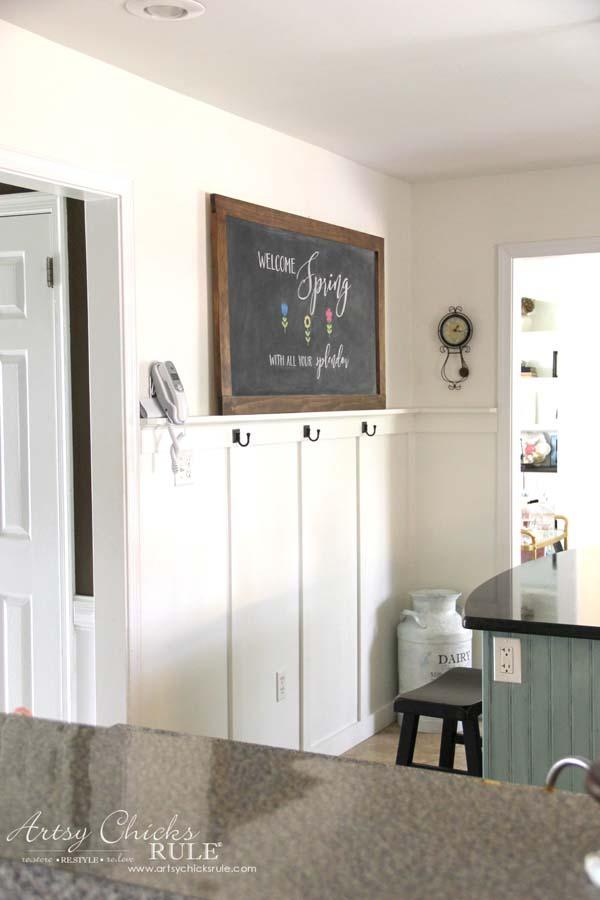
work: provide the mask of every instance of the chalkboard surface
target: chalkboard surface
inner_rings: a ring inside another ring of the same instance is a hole
[[[302,409],[369,408],[386,405],[383,389],[383,363],[380,345],[383,301],[381,284],[383,244],[381,239],[222,198],[213,198],[213,206],[223,213],[213,233],[213,257],[217,263],[215,315],[219,318],[221,395],[223,412],[278,411]]]

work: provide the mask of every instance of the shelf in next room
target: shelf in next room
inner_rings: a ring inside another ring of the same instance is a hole
[[[545,387],[551,384],[557,384],[559,380],[558,377],[548,376],[527,376],[521,375],[520,379],[520,383],[525,384],[533,384],[539,387]]]

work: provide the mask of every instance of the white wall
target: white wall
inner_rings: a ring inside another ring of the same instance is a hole
[[[136,277],[140,370],[145,379],[149,359],[174,358],[184,382],[193,416],[212,412],[212,362],[208,257],[208,194],[214,192],[384,236],[388,250],[386,270],[388,403],[393,406],[407,405],[410,399],[409,262],[409,187],[402,182],[367,169],[338,156],[168,90],[0,21],[0,78],[11,89],[4,92],[0,142],[11,149],[72,163],[84,168],[118,172],[134,181]]]
[[[413,252],[414,402],[417,406],[444,407],[497,407],[497,245],[504,243],[600,235],[600,165],[544,171],[470,178],[413,185],[412,231]],[[416,487],[420,510],[416,526],[416,543],[419,548],[417,582],[454,585],[466,593],[495,571],[496,513],[496,438],[492,435],[466,433],[446,439],[437,435],[417,440],[416,456],[419,463]],[[475,330],[469,362],[472,374],[461,392],[450,392],[439,378],[440,356],[436,323],[449,305],[461,304],[473,319]]]
[[[130,717],[143,724],[330,751],[344,749],[389,720],[396,683],[394,628],[407,585],[403,539],[406,436],[381,436],[360,455],[360,421],[331,430],[325,417],[320,444],[302,445],[301,424],[274,426],[254,421],[252,447],[231,449],[231,426],[188,429],[195,448],[195,486],[174,490],[165,441],[158,452],[143,453],[141,477],[141,562],[140,681],[132,686]],[[0,78],[5,85],[0,142],[15,150],[102,172],[113,171],[133,181],[139,368],[144,387],[150,359],[174,358],[185,385],[192,416],[213,412],[208,213],[208,194],[215,192],[380,235],[386,240],[387,405],[404,407],[410,403],[410,189],[406,184],[294,139],[202,104],[0,22]],[[90,669],[81,665],[79,717],[94,714],[85,700]],[[275,671],[286,671],[288,700],[275,704]],[[81,663],[89,640],[80,629],[77,642]],[[370,523],[361,537],[358,522]]]
[[[303,728],[305,746],[340,747],[325,727],[345,729],[356,708],[355,722],[366,721],[387,704],[393,692],[393,624],[407,587],[432,585],[455,587],[466,592],[495,570],[495,416],[475,409],[496,406],[496,245],[503,242],[592,235],[600,232],[600,166],[477,178],[409,186],[334,155],[174,93],[0,22],[0,75],[4,85],[0,142],[12,149],[101,171],[114,170],[133,179],[140,374],[145,377],[150,358],[174,358],[185,382],[192,415],[212,410],[207,213],[207,194],[213,191],[381,235],[386,239],[388,406],[439,407],[457,415],[423,416],[420,426],[370,444],[354,435],[358,422],[327,444],[305,446],[293,435],[253,450],[255,485],[248,483],[241,449],[230,450],[226,431],[204,438],[194,488],[175,491],[170,483],[165,449],[144,455],[141,498],[143,515],[142,674],[138,720],[150,724],[253,736],[253,717],[238,718],[234,694],[243,700],[250,678],[257,678],[257,696],[272,695],[271,674],[284,652],[291,689],[309,710],[298,725],[285,710],[277,741],[292,743]],[[450,393],[441,381],[436,324],[446,307],[461,303],[475,320],[471,377],[461,392]],[[329,556],[305,529],[306,517],[317,513],[321,496],[344,509],[339,533],[332,536]],[[261,603],[260,614],[283,629],[279,637],[268,636],[262,671],[246,669],[255,649],[253,628],[263,621],[244,605]],[[343,658],[343,697],[332,678],[322,696],[330,711],[309,706],[320,685],[318,668],[328,651],[333,662]],[[250,520],[247,508],[271,472],[288,473],[283,497],[298,520],[282,515],[277,478]],[[332,618],[333,586],[324,599],[318,592],[329,561],[344,583]],[[285,537],[285,549],[271,572],[271,557],[258,551],[278,533]],[[305,640],[318,669],[304,669]],[[240,574],[253,560],[257,566],[246,584]],[[346,487],[323,481],[339,471]],[[331,466],[324,474],[315,461],[322,455]],[[356,654],[347,655],[352,633],[356,638]],[[350,618],[342,648],[335,643]],[[366,530],[359,525],[364,512],[372,523]]]
[[[414,345],[414,401],[417,406],[459,406],[492,407],[496,405],[497,293],[496,248],[503,243],[592,236],[600,234],[600,166],[587,166],[544,171],[469,178],[413,185],[412,198]],[[438,321],[446,306],[460,303],[473,318],[476,331],[469,361],[472,371],[468,384],[458,393],[448,391],[439,378],[440,357],[436,330]]]

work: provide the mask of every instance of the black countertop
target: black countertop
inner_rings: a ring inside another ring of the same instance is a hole
[[[487,782],[473,778],[335,758],[229,741],[124,726],[94,728],[0,714],[0,899],[157,900],[168,897],[197,897],[209,900],[366,900],[401,898],[405,900],[484,900],[501,897],[555,900],[597,897],[597,890],[586,880],[583,857],[600,846],[600,807],[591,797],[537,788]],[[160,844],[164,858],[151,858]]]
[[[463,625],[469,629],[595,639],[600,639],[600,546],[563,552],[529,562],[506,571],[484,583],[473,591],[466,602],[463,617]]]

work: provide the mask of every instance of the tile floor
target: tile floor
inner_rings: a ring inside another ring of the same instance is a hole
[[[395,765],[395,760],[399,736],[399,727],[395,722],[360,744],[345,752],[343,756],[360,760]],[[440,734],[419,733],[416,745],[414,758],[415,762],[433,765],[438,765]],[[464,747],[460,745],[456,747],[455,768],[466,770]]]

